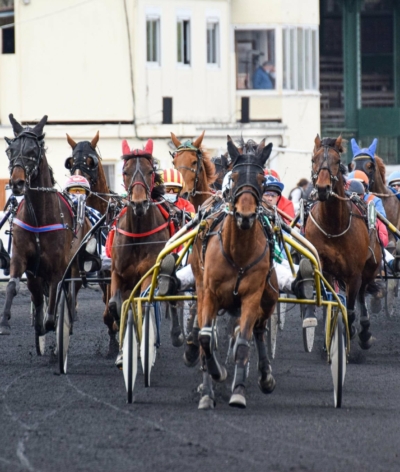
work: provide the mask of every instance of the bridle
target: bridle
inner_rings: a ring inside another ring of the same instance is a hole
[[[364,165],[362,171],[366,174],[369,180],[369,188],[373,187],[376,169],[376,166],[374,161],[370,156],[366,155],[361,155],[354,158],[353,161],[362,160],[366,160],[368,163],[369,158],[373,166],[370,172],[366,170]],[[354,170],[358,170],[355,166]]]
[[[176,170],[184,169],[194,173],[195,177],[194,185],[189,195],[193,197],[196,195],[196,191],[199,180],[200,172],[203,170],[202,153],[200,149],[195,147],[190,141],[186,141],[186,142],[180,145],[175,152],[171,153],[172,159],[174,160],[176,156],[179,152],[188,151],[195,152],[197,159],[196,164],[196,168],[193,168],[185,166],[180,166],[176,167],[175,166]]]
[[[89,142],[84,141],[77,144],[73,150],[72,156],[66,159],[65,163],[65,167],[70,170],[72,176],[77,169],[83,172],[88,175],[92,186],[97,183],[98,176],[99,157],[96,151]],[[93,160],[93,164],[91,167],[88,163],[88,156]]]
[[[151,157],[147,157],[143,155],[136,155],[132,154],[125,158],[124,168],[128,160],[135,159],[136,161],[136,166],[131,178],[131,180],[128,187],[125,186],[128,194],[128,199],[131,204],[135,203],[131,201],[131,193],[134,186],[139,185],[145,189],[147,198],[147,202],[150,203],[151,195],[153,189],[155,184],[155,173],[152,159]],[[150,185],[147,184],[146,179],[140,167],[140,158],[144,158],[148,160],[153,167],[153,171]],[[135,180],[138,173],[142,180]]]
[[[232,173],[238,171],[238,179],[233,189],[231,188],[227,199],[230,203],[234,205],[240,196],[247,193],[252,195],[256,201],[257,207],[259,206],[262,199],[262,188],[257,184],[252,183],[257,180],[256,179],[257,174],[264,174],[264,170],[262,166],[252,162],[248,162],[244,163],[235,164],[232,169]],[[239,172],[244,168],[246,168],[245,172]],[[236,210],[233,211],[236,213]]]
[[[330,166],[329,157],[329,151],[330,149],[337,153],[339,157],[339,161],[337,163],[338,167],[340,168],[341,161],[340,152],[331,145],[322,143],[322,147],[324,148],[324,154],[323,159],[320,165],[318,170],[312,174],[312,178],[313,186],[315,187],[317,179],[318,179],[319,175],[322,170],[326,170],[329,172],[330,178],[331,189],[333,190],[335,182],[338,182],[338,176],[333,174]]]
[[[7,140],[9,147],[5,150],[10,162],[9,165],[10,176],[11,175],[15,167],[20,167],[24,169],[29,189],[30,187],[31,179],[35,178],[38,174],[38,170],[42,160],[44,147],[44,143],[43,136],[38,136],[34,133],[28,130],[22,132],[19,136],[12,140]],[[25,143],[27,139],[34,140],[38,148],[38,156],[33,157],[24,155],[22,151]],[[12,156],[12,150],[10,149],[11,145],[16,142],[20,142],[19,152],[16,156]],[[28,165],[32,163],[35,165]]]

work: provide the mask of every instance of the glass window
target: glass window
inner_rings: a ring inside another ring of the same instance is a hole
[[[191,61],[190,54],[190,46],[191,48],[190,39],[191,41],[190,34],[190,20],[178,20],[177,25],[177,62],[181,64],[185,64],[190,65]]]
[[[207,64],[212,64],[219,65],[219,25],[218,21],[209,20],[207,23]]]
[[[237,89],[275,89],[275,30],[270,29],[266,30],[235,30],[235,46],[237,66]]]
[[[2,0],[0,3],[0,12],[1,14],[0,19],[1,33],[2,51],[1,49],[2,54],[15,54],[15,36],[14,19],[14,2],[11,0]]]
[[[115,188],[115,165],[113,164],[108,164],[102,163],[102,165],[104,172],[106,178],[107,184],[110,189]]]
[[[285,28],[282,35],[283,41],[283,88],[286,90],[295,90],[299,91],[308,90],[318,90],[318,39],[316,30],[309,28]]]
[[[160,19],[148,18],[146,22],[146,26],[147,30],[146,34],[147,36],[147,62],[160,64]]]

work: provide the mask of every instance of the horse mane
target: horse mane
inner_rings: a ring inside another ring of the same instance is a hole
[[[218,174],[216,172],[215,166],[212,161],[211,155],[209,151],[205,150],[205,148],[201,147],[200,149],[202,156],[202,162],[203,162],[208,184],[214,183],[217,178],[218,178]]]
[[[163,179],[160,173],[156,172],[155,173],[154,186],[152,191],[151,194],[151,198],[155,200],[159,199],[161,197],[165,194],[165,187],[163,183]]]
[[[385,165],[383,161],[383,159],[376,155],[375,156],[375,161],[378,169],[381,176],[382,181],[385,185],[386,179],[386,170]]]

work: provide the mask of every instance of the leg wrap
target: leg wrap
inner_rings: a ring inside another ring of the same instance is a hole
[[[202,347],[204,351],[205,356],[205,360],[207,368],[207,372],[211,375],[213,379],[217,381],[221,381],[225,380],[226,376],[226,372],[225,368],[221,368],[215,356],[214,350],[215,340],[215,328],[211,327],[204,327],[200,332],[199,340]]]
[[[241,337],[240,333],[236,340],[234,348],[235,369],[235,373],[232,385],[232,392],[239,386],[245,386],[246,380],[248,376],[249,368],[250,363],[248,359],[250,344],[246,339]],[[241,357],[238,360],[238,355]]]
[[[232,392],[234,391],[236,387],[241,386],[245,387],[246,380],[248,376],[249,368],[249,362],[247,362],[244,366],[240,366],[236,363],[235,369],[235,373],[232,385]]]

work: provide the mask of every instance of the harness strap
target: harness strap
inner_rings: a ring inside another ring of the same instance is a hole
[[[67,225],[61,224],[56,224],[38,227],[35,227],[25,223],[17,218],[14,218],[13,222],[18,226],[28,231],[35,233],[42,233],[60,230],[63,229],[67,229]]]
[[[164,224],[154,229],[147,232],[141,233],[131,233],[126,231],[119,228],[116,228],[118,232],[126,236],[133,238],[139,238],[148,236],[156,233],[164,229],[169,225],[169,221],[166,221]]]

